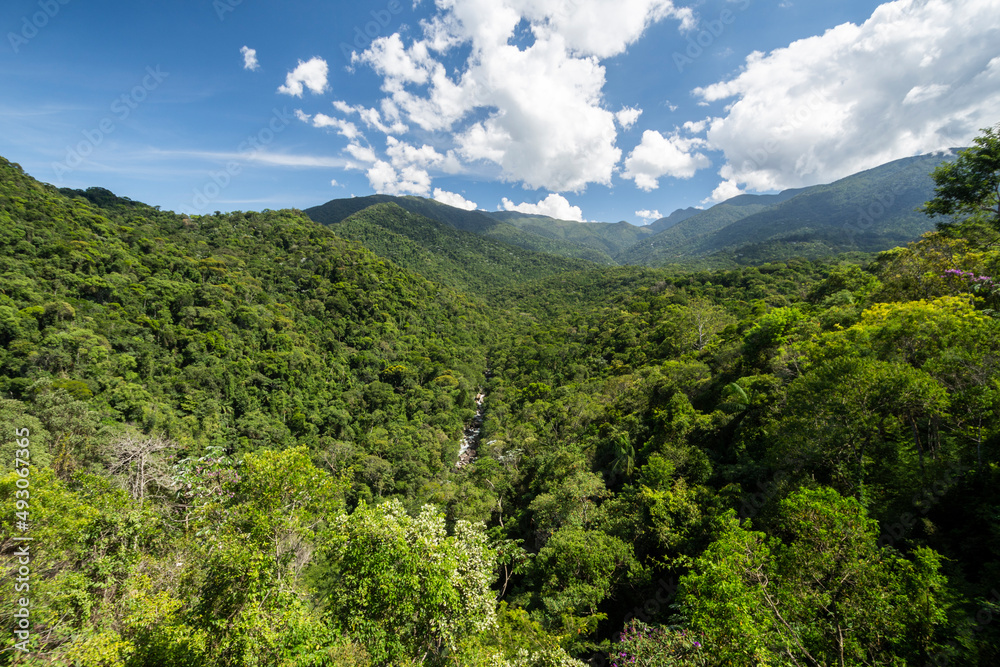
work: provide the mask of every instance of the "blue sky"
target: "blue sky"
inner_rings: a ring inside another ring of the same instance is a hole
[[[41,180],[63,187],[97,186],[167,209],[188,213],[312,206],[336,198],[375,193],[418,194],[468,208],[522,210],[578,220],[647,222],[685,206],[705,207],[742,192],[767,192],[825,182],[895,159],[968,143],[980,128],[1000,122],[1000,15],[993,0],[922,0],[818,2],[799,0],[448,0],[345,2],[236,0],[110,1],[97,5],[79,0],[6,0],[0,10],[0,154]]]

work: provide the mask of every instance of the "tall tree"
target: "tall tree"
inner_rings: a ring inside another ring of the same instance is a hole
[[[961,222],[983,223],[1000,232],[1000,122],[994,128],[982,128],[983,134],[973,140],[974,146],[960,152],[956,161],[944,163],[933,171],[931,175],[936,184],[936,196],[924,205],[923,210],[929,215],[965,216]]]

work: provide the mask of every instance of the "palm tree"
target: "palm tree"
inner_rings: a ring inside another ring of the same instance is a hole
[[[635,448],[630,439],[627,433],[617,433],[614,440],[614,444],[615,458],[612,464],[612,470],[623,473],[627,478],[631,478],[635,470],[636,456]]]

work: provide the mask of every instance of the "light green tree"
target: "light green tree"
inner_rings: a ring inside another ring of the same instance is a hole
[[[427,504],[415,518],[408,515],[400,501],[392,500],[373,507],[362,503],[352,514],[340,514],[332,519],[330,536],[323,549],[327,567],[318,584],[331,625],[361,642],[377,664],[414,660],[421,664],[442,664],[447,655],[456,651],[465,638],[487,631],[495,622],[495,594],[490,588],[494,571],[494,557],[482,524],[457,521],[453,535],[447,535],[444,513]]]

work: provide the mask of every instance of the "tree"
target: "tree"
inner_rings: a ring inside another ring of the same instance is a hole
[[[878,526],[856,499],[843,497],[830,488],[801,489],[782,501],[777,539],[743,527],[731,516],[718,539],[693,564],[691,572],[681,579],[679,607],[689,629],[722,664],[864,665],[889,663],[883,659],[892,654],[906,661],[891,664],[924,664],[931,652],[939,648],[948,605],[947,580],[939,571],[941,557],[928,548],[917,549],[911,561],[878,544]]]
[[[281,451],[265,450],[246,456],[235,474],[221,484],[222,494],[209,494],[195,514],[194,527],[203,540],[195,556],[204,564],[196,583],[196,600],[190,616],[195,627],[207,633],[207,652],[214,657],[214,665],[250,665],[279,664],[283,656],[322,643],[326,630],[319,614],[307,603],[309,594],[301,573],[310,562],[317,547],[325,541],[331,517],[341,512],[346,483],[315,467],[304,446]],[[216,479],[222,471],[215,466],[196,467],[195,471]],[[197,485],[211,490],[210,478]]]
[[[397,499],[371,508],[362,502],[353,513],[331,517],[332,534],[323,552],[327,566],[319,578],[319,589],[326,601],[326,610],[334,627],[360,640],[378,665],[416,659],[422,664],[438,664],[468,636],[484,632],[495,624],[495,594],[491,589],[495,560],[482,525],[459,520],[451,537],[446,532],[444,515],[431,505],[425,505],[417,517],[410,517]]]
[[[854,492],[865,501],[888,481],[897,486],[909,471],[905,463],[910,457],[904,455],[911,442],[918,459],[920,472],[924,474],[926,454],[936,459],[940,456],[940,443],[933,426],[945,413],[948,406],[947,391],[927,373],[904,364],[875,359],[840,357],[822,365],[789,385],[786,417],[773,426],[778,446],[771,450],[772,461],[778,468],[798,454],[803,457],[807,474],[817,475],[845,494]]]
[[[124,487],[135,500],[144,501],[148,487],[152,485],[160,485],[166,487],[171,485],[168,468],[163,456],[163,452],[177,445],[161,435],[147,437],[135,431],[129,431],[121,435],[111,443],[112,461],[108,471],[113,475],[119,475]]]
[[[944,163],[931,173],[936,185],[936,196],[924,205],[923,210],[928,215],[966,216],[961,223],[982,223],[1000,232],[1000,123],[994,127],[981,129],[984,134],[974,139],[974,146],[960,152],[956,161]],[[946,227],[953,223],[946,223],[940,226]]]
[[[537,577],[541,584],[540,593],[545,607],[554,618],[564,615],[589,616],[597,614],[598,605],[613,594],[617,587],[633,577],[642,577],[642,569],[635,559],[631,545],[600,530],[589,530],[574,526],[565,526],[556,531],[539,553],[534,563]]]

